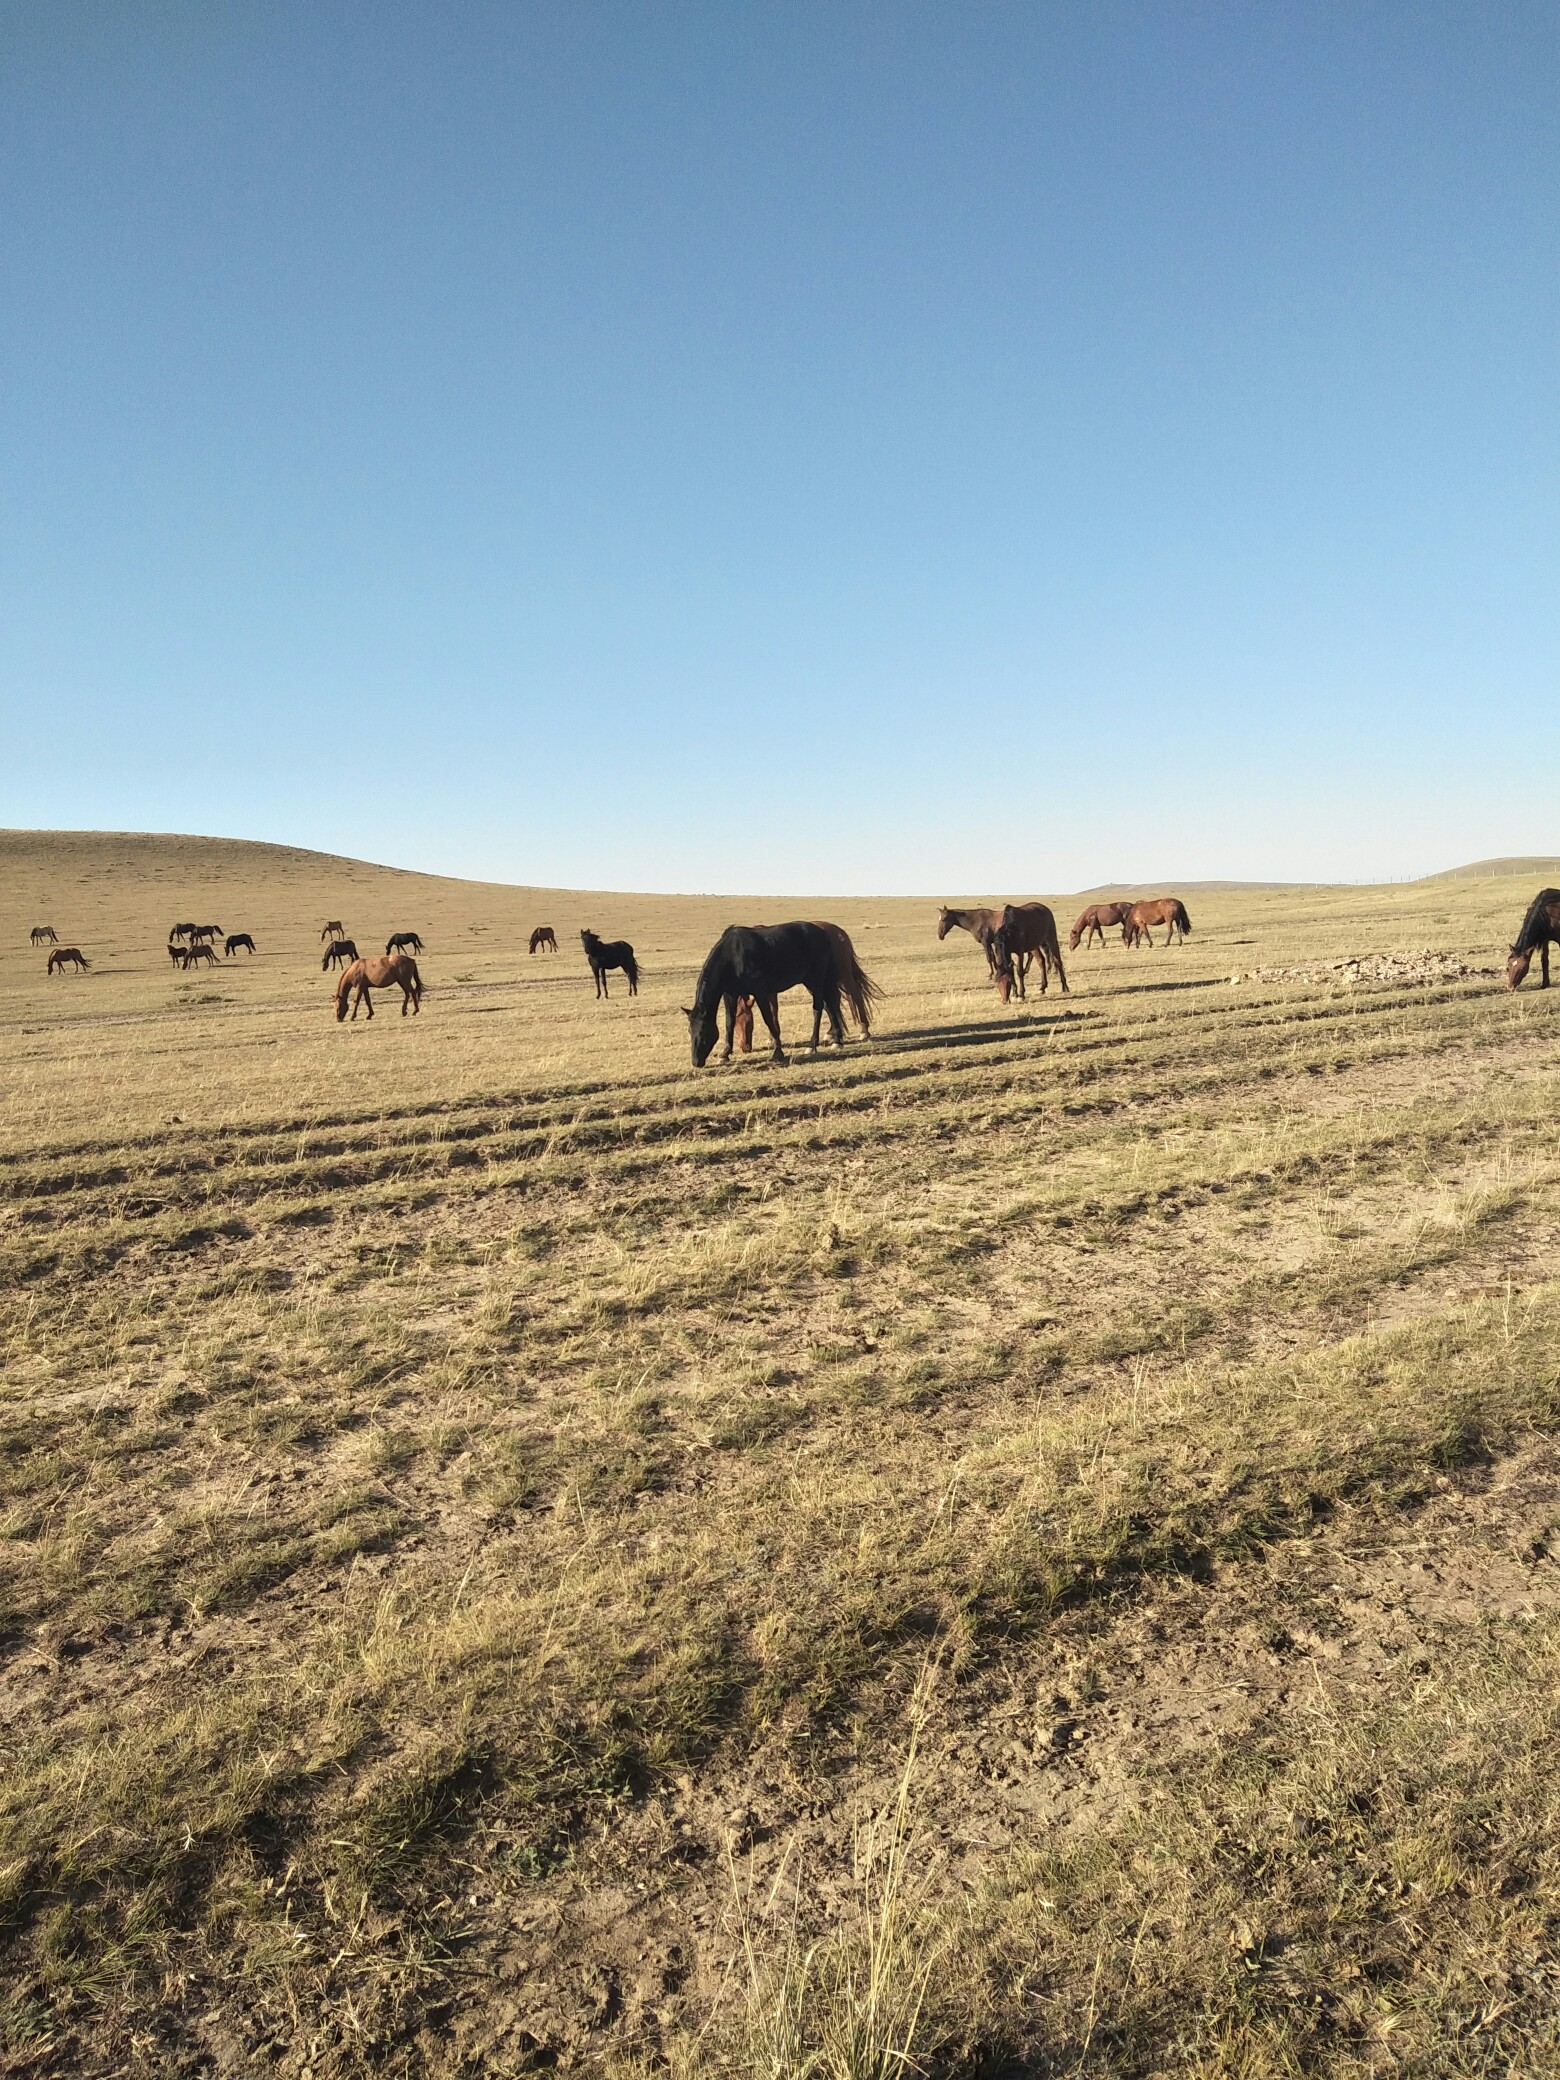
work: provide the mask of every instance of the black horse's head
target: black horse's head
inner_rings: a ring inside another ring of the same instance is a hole
[[[713,1050],[717,1037],[717,1014],[712,1004],[709,1009],[702,1011],[693,1008],[683,1007],[689,1024],[692,1060],[694,1068],[703,1068]]]

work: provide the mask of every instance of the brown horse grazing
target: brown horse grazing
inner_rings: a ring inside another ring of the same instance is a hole
[[[1162,923],[1167,925],[1167,947],[1179,933],[1182,941],[1191,930],[1189,915],[1180,899],[1165,897],[1133,903],[1122,922],[1123,944],[1131,945],[1137,944],[1140,936],[1153,946],[1151,926]]]
[[[57,971],[63,972],[66,964],[73,964],[80,971],[87,970],[90,964],[80,950],[74,947],[57,948],[49,954],[47,972],[51,975]]]
[[[42,944],[57,945],[57,935],[52,925],[40,925],[32,928],[30,938],[32,945],[37,946]]]
[[[944,905],[939,911],[938,924],[938,940],[943,941],[951,928],[957,927],[968,931],[986,951],[990,971],[994,974],[996,969],[991,943],[992,937],[1001,926],[1002,910],[994,908],[952,908]]]
[[[1549,987],[1549,945],[1552,939],[1560,943],[1560,890],[1548,888],[1537,893],[1526,911],[1516,939],[1509,950],[1506,973],[1508,989],[1515,990],[1527,976],[1535,950],[1541,955],[1541,987]]]
[[[422,987],[416,962],[410,955],[357,958],[342,974],[336,989],[336,1015],[338,1022],[346,1020],[349,995],[354,998],[351,1015],[355,1022],[359,1005],[365,1006],[370,1021],[374,1015],[370,989],[399,985],[403,991],[402,1017],[406,1015],[409,1006],[414,1014],[419,1013]]]
[[[1081,913],[1072,928],[1069,939],[1069,950],[1076,951],[1081,943],[1091,943],[1097,934],[1102,947],[1105,943],[1105,928],[1123,924],[1133,907],[1130,901],[1090,905]]]
[[[556,953],[558,949],[555,933],[550,925],[543,925],[536,928],[530,936],[529,951],[533,956],[539,949]]]
[[[359,957],[355,943],[348,939],[336,939],[328,946],[322,961],[322,972],[333,965],[357,961]]]
[[[320,935],[321,941],[344,937],[344,926],[340,920],[330,920],[323,925]]]
[[[209,943],[199,942],[176,952],[179,965],[186,971],[202,961],[214,967],[217,957],[214,949]]]
[[[1070,993],[1061,956],[1054,914],[1047,905],[1039,902],[1004,906],[998,929],[988,949],[992,970],[1000,985],[1004,969],[1015,967],[1019,998],[1026,997],[1025,979],[1031,960],[1038,961],[1042,993],[1048,988],[1049,968],[1054,965],[1063,993]]]

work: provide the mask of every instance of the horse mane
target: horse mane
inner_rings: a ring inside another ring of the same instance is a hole
[[[1560,890],[1546,887],[1534,897],[1525,914],[1517,938],[1510,949],[1511,955],[1534,951],[1550,937],[1550,906],[1560,906]]]
[[[347,1014],[347,1001],[350,989],[356,980],[356,970],[364,964],[360,960],[350,964],[343,970],[336,989],[336,1015],[339,1022],[344,1021]]]

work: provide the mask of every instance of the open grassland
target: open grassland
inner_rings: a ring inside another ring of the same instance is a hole
[[[1552,1758],[1560,1708],[1560,1339],[1555,996],[1503,993],[1497,971],[1533,876],[1352,889],[1193,894],[1185,949],[1077,954],[1072,989],[1001,1011],[968,938],[936,942],[931,904],[616,898],[485,888],[235,844],[14,836],[0,840],[0,1201],[3,2058],[19,2073],[520,2073],[543,2065],[835,2075],[1021,2070],[1103,2075],[1554,2072],[1560,2064],[1560,1842]],[[887,994],[870,1046],[692,1073],[679,1007],[718,928],[792,914],[834,916]],[[400,928],[427,940],[423,1015],[336,1026],[316,934],[329,915],[373,951]],[[253,932],[260,955],[186,977],[161,950],[177,916]],[[1431,947],[1487,972],[1430,981],[1271,972]],[[583,923],[638,945],[643,993],[597,1005],[575,936]],[[26,929],[47,919],[93,970],[47,983]],[[545,921],[564,951],[528,958],[524,936]]]

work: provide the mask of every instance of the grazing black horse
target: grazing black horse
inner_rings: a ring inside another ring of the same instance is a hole
[[[256,952],[252,936],[246,933],[239,933],[226,937],[223,958],[231,958],[239,949],[245,949],[251,956]]]
[[[419,955],[423,953],[424,947],[419,935],[414,931],[393,934],[386,943],[385,952],[386,956],[399,951],[407,951]]]
[[[730,1059],[739,999],[751,997],[773,1039],[773,1061],[784,1062],[778,1018],[778,995],[791,987],[805,987],[813,999],[814,1021],[810,1047],[818,1048],[822,1018],[827,1013],[835,1046],[845,1044],[840,1000],[844,997],[863,1035],[870,1034],[871,1006],[882,994],[858,964],[849,936],[836,925],[797,921],[773,927],[730,926],[711,949],[698,978],[693,1008],[686,1008],[694,1067],[703,1067],[716,1044],[718,1007],[724,1006],[726,1034],[722,1059]]]
[[[595,982],[597,999],[608,996],[606,974],[609,969],[621,969],[627,975],[630,995],[637,994],[639,971],[633,948],[627,941],[603,942],[591,931],[582,929],[580,936]]]
[[[356,961],[359,957],[355,943],[349,939],[343,938],[331,941],[322,960],[322,972],[334,965],[344,965]]]
[[[1549,945],[1551,940],[1560,941],[1560,890],[1549,888],[1540,891],[1529,905],[1515,941],[1509,950],[1507,966],[1507,988],[1515,990],[1526,977],[1534,953],[1539,952],[1541,961],[1541,987],[1549,987]]]

